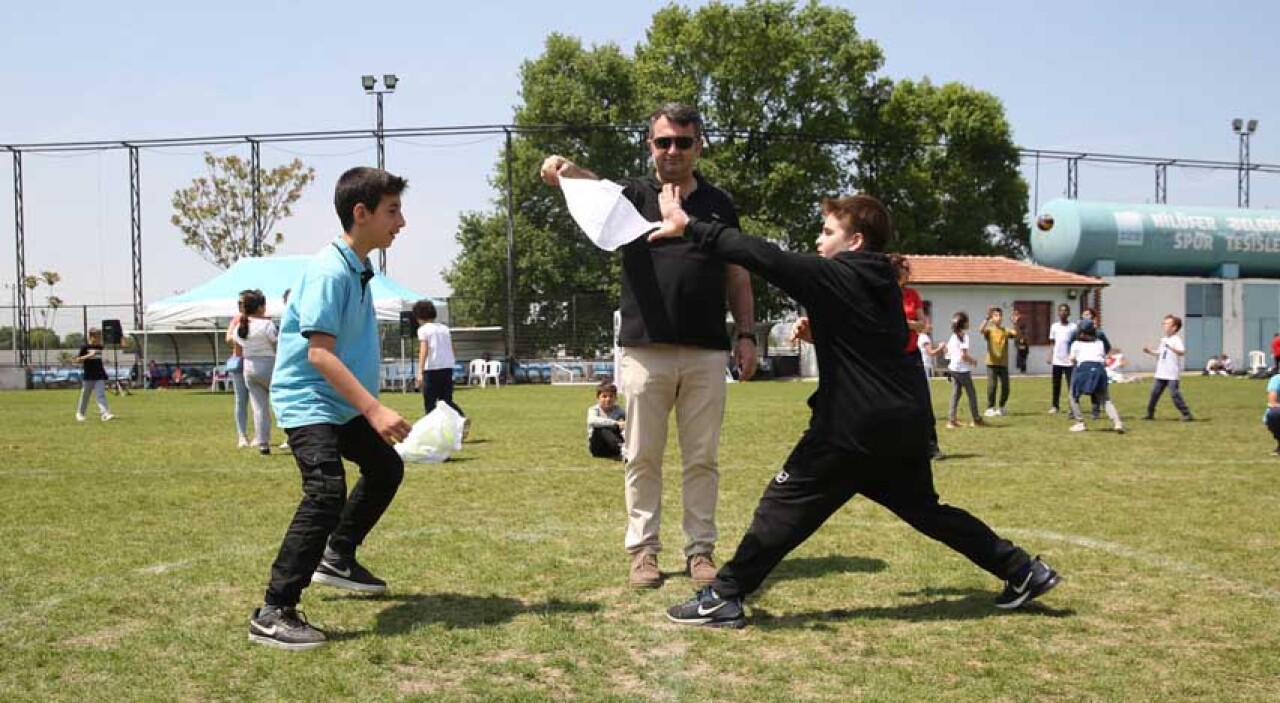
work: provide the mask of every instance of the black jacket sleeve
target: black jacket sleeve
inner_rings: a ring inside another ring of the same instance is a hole
[[[761,276],[767,281],[781,289],[802,305],[808,306],[828,273],[826,266],[829,262],[813,254],[802,254],[784,251],[768,240],[744,234],[737,229],[718,222],[691,218],[685,230],[685,238],[693,242],[697,249],[712,253],[727,262],[739,265]]]

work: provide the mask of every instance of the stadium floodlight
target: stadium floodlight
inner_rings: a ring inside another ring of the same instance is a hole
[[[1252,134],[1256,131],[1258,124],[1258,120],[1254,119],[1250,119],[1247,123],[1247,133]]]
[[[1234,133],[1241,134],[1244,123],[1243,119],[1238,118],[1232,119],[1232,128]]]
[[[373,91],[376,86],[376,78],[372,75],[363,75],[361,79],[364,90],[369,91]]]
[[[388,91],[394,91],[398,83],[398,77],[394,74],[383,74],[383,84]]]

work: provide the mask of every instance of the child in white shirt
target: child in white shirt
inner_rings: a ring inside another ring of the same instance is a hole
[[[1078,327],[1075,340],[1069,346],[1069,359],[1075,364],[1069,396],[1070,412],[1076,421],[1069,431],[1080,432],[1087,430],[1078,399],[1083,395],[1091,395],[1095,407],[1102,406],[1113,423],[1115,432],[1123,434],[1125,430],[1120,416],[1116,407],[1109,397],[1105,344],[1098,338],[1097,329],[1092,320],[1083,320]]]
[[[1163,320],[1164,335],[1155,351],[1148,347],[1143,348],[1144,352],[1158,358],[1153,387],[1149,399],[1145,420],[1154,420],[1155,407],[1167,386],[1170,390],[1174,405],[1181,414],[1183,422],[1190,422],[1194,419],[1179,389],[1179,381],[1186,352],[1184,344],[1178,334],[1182,325],[1181,318],[1167,314]]]
[[[596,391],[597,403],[589,407],[587,414],[588,447],[592,456],[604,458],[623,459],[625,412],[617,403],[617,387],[607,379],[598,385]]]
[[[952,319],[952,334],[947,343],[947,351],[952,389],[948,418],[948,428],[960,428],[957,415],[961,392],[967,392],[972,419],[970,426],[979,426],[984,424],[978,409],[977,393],[972,380],[972,366],[976,363],[969,353],[969,336],[967,332],[969,319],[966,312],[957,312]]]

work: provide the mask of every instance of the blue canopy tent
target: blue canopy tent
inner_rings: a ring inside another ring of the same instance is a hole
[[[222,359],[221,336],[230,320],[238,311],[238,298],[241,290],[260,289],[267,297],[267,314],[278,319],[284,309],[283,293],[296,285],[312,256],[274,256],[242,259],[215,277],[187,291],[146,305],[143,330],[130,330],[129,334],[142,338],[143,359],[151,359],[150,342],[166,338],[175,357]],[[382,274],[376,274],[369,284],[378,321],[385,323],[398,322],[401,311],[410,309],[415,302],[425,297]],[[443,299],[429,298],[435,302],[441,322],[448,322],[447,304]]]

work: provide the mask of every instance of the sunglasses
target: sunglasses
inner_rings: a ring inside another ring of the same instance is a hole
[[[679,151],[687,150],[693,147],[696,142],[695,138],[690,136],[683,136],[671,137],[665,136],[651,139],[651,143],[660,150],[667,150],[674,144]]]

